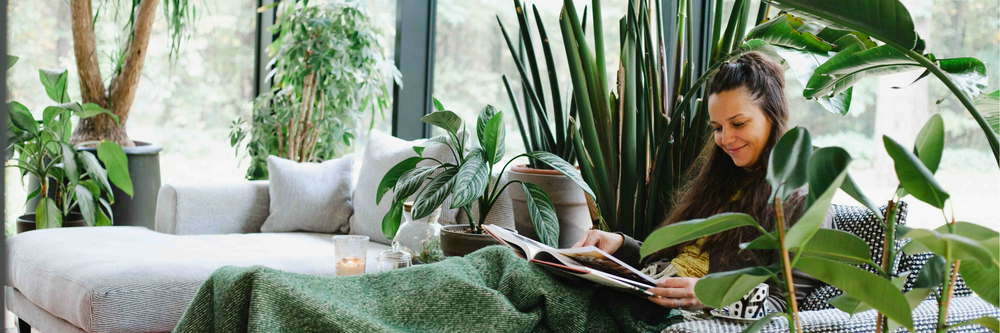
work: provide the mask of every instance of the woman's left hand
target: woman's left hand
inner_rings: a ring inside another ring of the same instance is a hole
[[[653,293],[662,297],[654,297],[650,296],[649,300],[664,307],[688,310],[699,310],[707,307],[699,301],[695,296],[694,287],[698,279],[686,277],[663,277],[657,281],[657,286],[648,290]]]

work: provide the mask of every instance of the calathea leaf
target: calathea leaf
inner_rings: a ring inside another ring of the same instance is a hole
[[[439,127],[456,136],[462,124],[462,120],[458,115],[451,111],[444,110],[442,111],[436,111],[426,115],[420,119],[421,121],[428,124]]]
[[[393,199],[395,201],[406,201],[407,198],[417,192],[428,176],[429,176],[439,167],[435,166],[426,166],[424,167],[418,167],[404,172],[399,178],[394,188],[395,189]]]
[[[526,201],[529,214],[533,227],[541,242],[547,245],[555,248],[559,248],[559,222],[555,212],[554,207],[550,199],[542,188],[536,184],[520,182],[526,196]]]
[[[410,170],[415,168],[418,163],[423,159],[418,156],[405,159],[394,166],[384,175],[377,188],[376,204],[379,204],[382,198],[387,192],[395,187],[402,174]]]
[[[505,153],[505,129],[503,119],[503,112],[497,112],[486,124],[484,129],[485,133],[482,133],[481,144],[486,154],[487,160],[489,163],[494,164],[498,163]]]
[[[393,201],[391,207],[384,216],[382,220],[382,231],[384,236],[388,239],[392,240],[395,236],[401,223],[401,219],[403,211],[403,201]]]
[[[412,211],[412,219],[420,219],[429,215],[444,202],[445,199],[451,194],[455,184],[454,179],[459,169],[451,168],[442,172],[426,185],[416,197]]]
[[[574,167],[572,165],[556,155],[545,151],[535,151],[524,154],[529,157],[545,164],[560,172],[582,188],[584,192],[592,197],[596,197],[592,189],[587,184],[581,176],[580,172]]]
[[[498,110],[496,110],[493,106],[489,104],[482,108],[478,116],[477,121],[477,134],[478,140],[481,146],[485,148],[485,140],[484,135],[486,131],[488,121],[493,118],[493,116],[497,114]]]
[[[482,149],[476,148],[471,151],[460,167],[455,179],[456,182],[461,185],[456,187],[452,198],[451,205],[452,209],[463,207],[473,202],[484,194],[490,180],[489,169],[486,159],[485,154]]]

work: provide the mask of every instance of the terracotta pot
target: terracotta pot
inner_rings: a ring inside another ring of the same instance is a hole
[[[559,223],[559,248],[565,248],[570,247],[580,239],[593,225],[585,194],[577,184],[558,171],[530,168],[525,165],[519,165],[510,169],[507,176],[508,180],[517,180],[538,185],[545,191],[553,203]],[[521,186],[510,186],[507,190],[511,199],[514,213],[515,227],[519,234],[537,240],[539,240],[532,223],[527,209],[526,196]]]
[[[36,218],[35,214],[28,214],[17,217],[17,233],[31,231],[36,229]],[[65,219],[62,224],[62,227],[77,227],[88,226],[80,213],[70,213]]]
[[[490,245],[500,245],[501,243],[488,234],[475,234],[469,233],[469,225],[449,225],[442,227],[441,234],[441,247],[442,251],[445,256],[463,256]]]

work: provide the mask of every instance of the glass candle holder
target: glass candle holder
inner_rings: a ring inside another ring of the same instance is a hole
[[[334,256],[336,263],[336,272],[337,276],[346,276],[364,274],[366,265],[368,236],[352,235],[338,235],[332,237],[334,245]]]

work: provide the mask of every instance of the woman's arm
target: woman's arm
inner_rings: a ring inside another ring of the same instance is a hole
[[[615,257],[629,265],[634,267],[641,268],[640,257],[640,249],[642,244],[643,243],[635,239],[620,232],[614,234],[622,236],[623,241],[621,245],[614,254]]]

